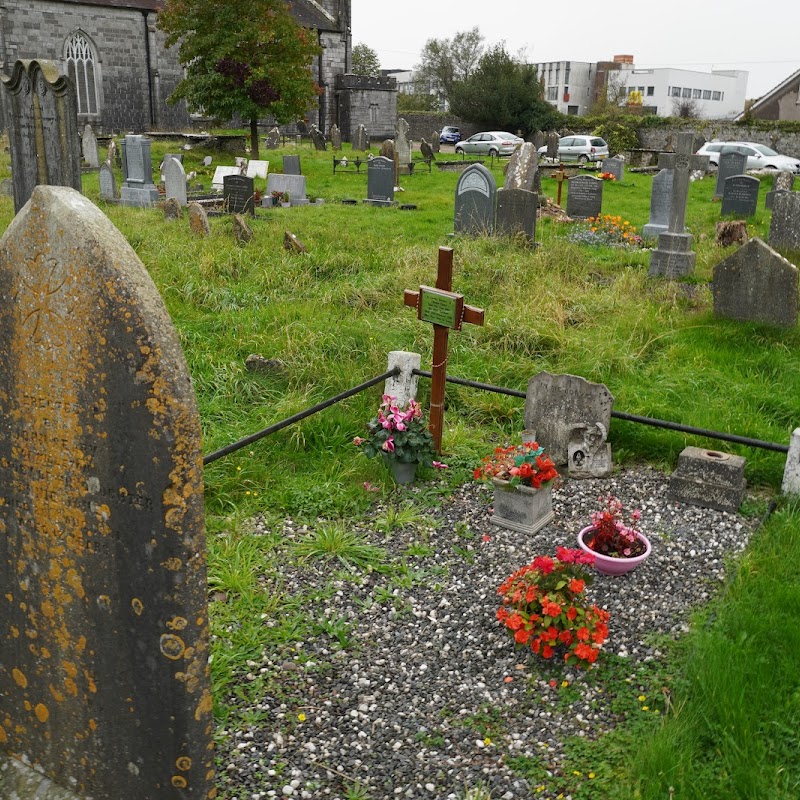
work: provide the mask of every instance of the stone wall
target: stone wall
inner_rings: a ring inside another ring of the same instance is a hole
[[[397,91],[395,78],[384,76],[366,76],[347,74],[336,76],[335,87],[338,123],[344,141],[352,141],[356,131],[361,123],[365,126],[371,141],[376,142],[393,137],[396,117],[396,103]]]
[[[403,117],[409,124],[409,133],[411,140],[418,142],[422,137],[430,142],[434,130],[440,131],[445,125],[459,127],[463,139],[485,129],[478,125],[466,122],[450,114],[441,112],[407,112],[399,115]]]

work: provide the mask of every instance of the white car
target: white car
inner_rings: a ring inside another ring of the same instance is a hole
[[[762,144],[750,142],[735,142],[710,142],[705,144],[698,150],[696,154],[709,156],[711,166],[718,167],[720,154],[727,152],[738,152],[747,156],[746,170],[763,169],[771,169],[789,171],[800,174],[800,159],[779,154],[768,146]]]
[[[558,144],[558,161],[576,161],[581,164],[585,164],[589,162],[598,162],[609,157],[609,149],[606,141],[599,137],[588,135],[573,135],[560,138]],[[538,148],[539,155],[545,155],[547,151],[547,145]]]

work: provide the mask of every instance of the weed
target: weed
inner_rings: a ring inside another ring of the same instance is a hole
[[[346,567],[365,568],[379,564],[385,559],[385,551],[381,548],[367,543],[362,536],[345,527],[343,523],[328,523],[320,526],[292,546],[295,554],[302,559],[318,558],[328,560],[333,558]]]

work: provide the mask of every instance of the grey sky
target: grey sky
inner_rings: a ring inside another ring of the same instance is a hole
[[[377,51],[383,69],[411,69],[418,63],[420,50],[429,38],[450,38],[456,33],[478,27],[488,45],[505,41],[506,49],[513,55],[524,49],[528,62],[572,60],[592,62],[609,59],[616,54],[632,54],[637,67],[677,67],[708,72],[712,69],[739,69],[749,71],[747,98],[759,97],[800,68],[800,49],[793,31],[798,21],[796,0],[772,0],[767,14],[752,0],[728,0],[723,4],[709,0],[674,0],[670,3],[656,4],[641,0],[590,3],[584,0],[569,4],[573,17],[563,14],[567,4],[529,0],[499,0],[496,4],[485,0],[377,2],[373,0],[352,0],[353,43],[365,43]],[[675,21],[671,26],[667,19],[670,15]]]

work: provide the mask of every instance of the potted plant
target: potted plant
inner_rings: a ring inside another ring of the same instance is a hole
[[[290,199],[290,193],[287,191],[282,193],[282,197],[281,204],[282,207],[287,208],[291,206]]]
[[[592,524],[582,529],[578,535],[578,546],[585,552],[595,556],[594,567],[600,574],[613,575],[625,574],[644,562],[651,553],[651,544],[645,535],[636,527],[641,517],[640,511],[636,510],[630,513],[628,522],[625,521],[625,514],[622,503],[615,496],[609,495],[598,499],[605,504],[603,509],[591,513]]]
[[[396,482],[400,484],[413,482],[418,465],[444,467],[443,463],[433,460],[436,453],[432,436],[424,423],[421,406],[413,398],[403,409],[398,406],[395,397],[383,394],[377,415],[367,425],[368,435],[364,438],[355,436],[353,443],[361,448],[365,455],[370,458],[380,454],[389,466]]]
[[[552,520],[552,483],[559,475],[552,460],[536,442],[527,441],[520,445],[496,448],[493,454],[484,458],[474,472],[474,478],[492,483],[494,490],[494,507],[491,521],[498,526],[526,533],[534,533]]]
[[[608,636],[608,612],[588,603],[584,595],[585,588],[593,579],[582,567],[593,564],[594,554],[558,547],[555,559],[548,556],[538,556],[529,564],[508,577],[497,590],[503,599],[496,617],[512,634],[518,645],[529,646],[533,652],[546,659],[562,653],[565,663],[579,667],[590,665],[596,661],[602,644]]]

